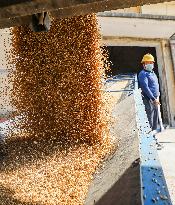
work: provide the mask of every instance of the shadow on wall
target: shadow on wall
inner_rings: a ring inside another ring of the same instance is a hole
[[[15,199],[13,191],[10,190],[0,184],[0,200],[1,204],[8,205],[42,205],[39,203],[33,203],[20,201],[17,199]]]
[[[135,161],[125,172],[120,178],[105,194],[98,202],[94,203],[96,205],[139,205],[141,204],[140,187],[140,174],[139,164],[135,164]]]

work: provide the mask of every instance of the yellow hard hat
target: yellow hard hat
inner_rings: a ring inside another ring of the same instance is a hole
[[[142,59],[141,63],[147,62],[148,61],[155,62],[154,58],[151,54],[147,53],[149,54],[145,54]]]

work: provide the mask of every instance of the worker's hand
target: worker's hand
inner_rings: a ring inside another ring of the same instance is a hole
[[[159,104],[160,106],[160,103],[158,99],[154,99],[156,100],[152,101],[154,105],[158,106]]]

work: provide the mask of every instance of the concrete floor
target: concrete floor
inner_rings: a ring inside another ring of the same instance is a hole
[[[175,128],[169,128],[160,133],[157,134],[156,137],[158,140],[158,142],[164,147],[160,150],[158,150],[158,153],[159,157],[165,177],[169,191],[170,195],[173,205],[175,205]]]

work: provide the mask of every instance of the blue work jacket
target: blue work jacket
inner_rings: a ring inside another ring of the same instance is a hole
[[[148,71],[144,69],[139,73],[138,77],[139,85],[142,91],[143,96],[144,96],[154,101],[158,96],[159,98],[160,93],[159,90],[159,86],[158,79],[155,73],[153,72]]]

